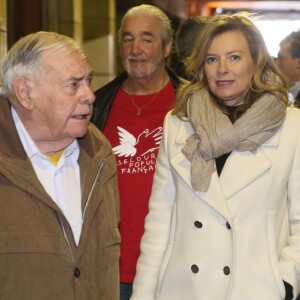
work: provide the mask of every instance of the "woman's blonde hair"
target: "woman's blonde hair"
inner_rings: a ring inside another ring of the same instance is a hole
[[[182,118],[187,116],[187,102],[191,95],[200,89],[205,88],[209,91],[207,79],[204,70],[204,66],[208,49],[215,37],[223,33],[236,30],[242,32],[248,43],[251,55],[254,62],[255,70],[250,79],[249,88],[245,92],[243,104],[239,106],[236,112],[238,117],[251,106],[255,100],[259,98],[264,93],[269,93],[278,95],[287,105],[288,101],[288,85],[283,76],[277,68],[273,59],[270,55],[268,51],[263,38],[259,30],[249,18],[241,15],[220,15],[212,18],[206,25],[201,32],[198,38],[191,56],[188,57],[185,62],[187,74],[191,81],[185,83],[178,89],[177,98],[177,103],[172,113]],[[225,112],[224,104],[210,92],[213,102]]]

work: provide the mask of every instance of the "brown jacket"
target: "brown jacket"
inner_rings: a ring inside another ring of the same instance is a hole
[[[80,241],[78,247],[75,244],[70,226],[59,208],[48,195],[39,181],[28,158],[17,133],[11,114],[9,104],[5,98],[0,98],[0,300],[119,300],[119,246],[120,238],[118,230],[119,214],[119,201],[117,189],[115,160],[110,145],[101,133],[91,124],[85,137],[79,140],[80,148],[79,162],[81,175],[82,205],[84,219]]]

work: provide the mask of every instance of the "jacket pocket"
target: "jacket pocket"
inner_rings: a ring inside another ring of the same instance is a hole
[[[46,300],[51,299],[70,299],[71,294],[69,281],[65,279],[68,274],[72,274],[72,269],[68,259],[65,258],[70,255],[66,252],[65,241],[58,236],[54,235],[50,235],[22,233],[8,234],[0,233],[0,242],[0,299],[5,299],[10,300],[21,299],[25,300],[40,299]]]
[[[97,248],[99,249],[111,246],[120,243],[120,234],[118,228],[114,227],[112,228],[110,228],[103,230],[98,231],[96,237],[97,235]]]

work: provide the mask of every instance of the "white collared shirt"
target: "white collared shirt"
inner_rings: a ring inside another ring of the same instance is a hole
[[[49,158],[45,155],[41,153],[26,130],[13,106],[12,109],[12,115],[19,135],[24,148],[32,164],[38,178],[48,194],[61,210],[71,226],[76,244],[78,245],[80,237],[82,226],[81,190],[80,181],[80,174],[78,162],[79,152],[79,147],[76,139],[67,147],[65,148],[63,153],[59,160],[57,166],[50,162]]]

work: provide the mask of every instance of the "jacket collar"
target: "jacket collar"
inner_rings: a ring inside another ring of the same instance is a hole
[[[25,161],[27,156],[20,139],[12,116],[11,110],[11,106],[7,98],[0,97],[0,141],[6,141],[1,143],[0,155],[4,155],[12,158],[16,158]]]
[[[38,199],[54,209],[54,210],[59,211],[58,207],[45,191],[42,185],[38,179],[33,168],[20,139],[12,116],[11,109],[8,99],[1,97],[0,100],[0,140],[2,141],[0,149],[0,173],[11,182],[25,191],[33,195]],[[82,198],[86,200],[99,167],[107,157],[111,155],[112,151],[108,144],[104,144],[102,135],[93,124],[90,124],[86,136],[78,140],[80,148],[80,153],[79,160],[81,176],[82,194]],[[106,168],[101,177],[101,182],[105,181],[115,173],[115,169],[111,158],[105,164]]]

